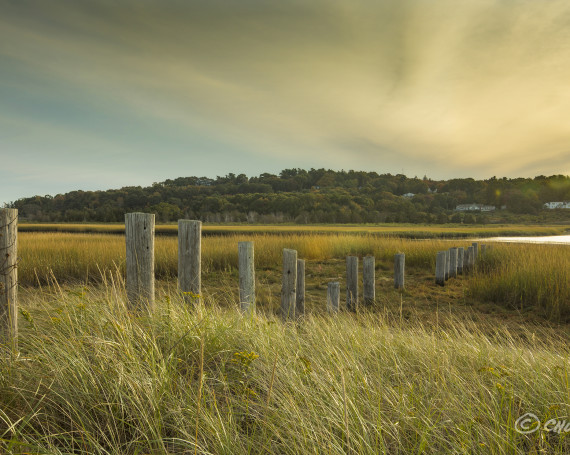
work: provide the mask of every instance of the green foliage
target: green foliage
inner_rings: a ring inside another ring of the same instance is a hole
[[[458,204],[475,203],[507,207],[507,211],[501,211],[500,216],[511,222],[525,215],[532,216],[535,222],[542,218],[570,220],[570,210],[558,211],[543,210],[543,202],[570,200],[570,177],[560,175],[530,179],[500,179],[476,180],[468,178],[437,181],[426,178],[409,178],[403,175],[379,174],[375,172],[287,169],[276,175],[265,173],[255,177],[231,174],[213,179],[202,177],[183,177],[154,184],[149,187],[127,187],[105,191],[75,191],[62,195],[26,198],[14,202],[13,206],[19,209],[21,219],[45,222],[123,222],[125,212],[139,211],[156,213],[159,221],[166,222],[184,218],[192,218],[210,222],[294,223],[377,223],[381,222],[446,223]],[[402,196],[409,193],[414,194],[411,198]]]

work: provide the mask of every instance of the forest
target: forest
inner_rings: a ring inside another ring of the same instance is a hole
[[[484,180],[461,178],[446,180],[432,180],[426,176],[422,178],[362,171],[338,171],[323,169],[286,169],[277,174],[263,173],[255,177],[231,173],[214,179],[205,177],[181,177],[154,183],[149,187],[131,186],[103,191],[74,191],[63,194],[38,196],[16,200],[8,205],[19,210],[21,220],[33,222],[123,222],[125,213],[136,211],[156,213],[158,222],[171,222],[183,218],[199,219],[205,222],[226,223],[295,223],[299,224],[320,223],[450,223],[481,224],[503,222],[553,222],[570,220],[570,209],[545,210],[544,203],[556,201],[570,201],[570,176],[558,175],[529,178],[491,178]],[[457,206],[462,204],[479,204],[496,207],[491,211],[456,211]]]

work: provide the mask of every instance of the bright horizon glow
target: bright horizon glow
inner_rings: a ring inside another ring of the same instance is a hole
[[[374,2],[363,0],[284,0],[280,2],[213,0],[206,2],[187,0],[56,1],[52,2],[6,0],[0,4],[0,203],[28,196],[139,185],[190,175],[213,177],[231,172],[250,176],[290,168],[353,169],[443,179],[455,178],[524,177],[570,173],[570,18],[570,4],[565,0],[544,2],[485,0],[385,0]]]

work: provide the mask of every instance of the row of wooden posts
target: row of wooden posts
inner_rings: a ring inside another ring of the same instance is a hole
[[[128,213],[125,217],[126,251],[126,288],[129,305],[133,309],[153,306],[155,297],[154,253],[155,215],[146,213]],[[17,229],[18,213],[16,209],[0,209],[0,316],[3,338],[10,338],[15,344],[17,339]],[[193,220],[178,220],[178,288],[186,300],[201,298],[201,222]],[[283,272],[281,296],[281,311],[284,319],[295,319],[305,314],[305,260],[297,258],[297,250],[283,249]],[[254,242],[238,242],[239,298],[241,312],[251,314],[255,308]],[[437,254],[436,269],[436,283],[443,286],[447,279],[462,273],[474,265],[478,249],[477,242],[467,249],[455,248]],[[357,311],[359,299],[358,290],[359,261],[357,256],[347,256],[346,261],[346,306],[349,311]],[[371,305],[375,299],[375,260],[373,256],[363,257],[363,305]],[[327,310],[338,313],[340,305],[340,282],[328,282],[327,295]],[[395,254],[394,269],[394,285],[396,289],[404,289],[405,265],[405,254]]]
[[[446,281],[450,278],[454,278],[473,269],[477,261],[479,253],[479,246],[477,242],[473,242],[468,248],[460,247],[453,247],[446,251],[441,251],[437,253],[436,260],[436,276],[435,280],[437,285],[444,286]],[[481,247],[481,255],[484,256],[486,252],[492,246],[483,244]]]

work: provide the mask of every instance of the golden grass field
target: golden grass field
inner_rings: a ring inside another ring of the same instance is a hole
[[[426,283],[431,283],[434,274],[436,252],[454,246],[468,246],[472,241],[436,239],[419,240],[361,234],[342,233],[238,234],[233,233],[221,236],[204,236],[202,242],[203,283],[207,290],[209,284],[213,289],[236,278],[238,241],[253,240],[255,248],[255,265],[259,276],[265,276],[274,294],[278,295],[283,247],[297,250],[299,258],[307,260],[308,281],[313,280],[317,287],[326,286],[324,269],[331,276],[342,281],[344,277],[344,258],[348,255],[375,255],[378,273],[383,274],[382,279],[390,281],[394,254],[401,252],[406,253],[406,265],[410,283],[419,279],[418,289]],[[558,245],[496,244],[472,275],[462,281],[467,294],[481,303],[491,302],[519,311],[531,308],[556,319],[565,318],[570,311],[570,291],[568,271],[570,267],[570,246]],[[125,265],[125,239],[122,235],[107,234],[22,232],[19,236],[20,248],[19,280],[22,285],[46,284],[52,277],[61,282],[101,282],[102,275],[117,271],[124,275]],[[170,236],[157,236],[155,242],[156,277],[160,280],[177,280],[177,238]],[[407,289],[413,298],[414,285],[410,284]]]
[[[296,234],[300,233],[309,234],[325,233],[340,234],[373,234],[381,236],[396,236],[412,238],[435,238],[450,237],[454,238],[472,236],[482,237],[489,236],[555,235],[563,234],[569,229],[568,225],[525,225],[521,224],[495,225],[431,225],[401,224],[369,225],[365,224],[353,225],[347,224],[337,225],[221,225],[203,224],[203,235],[254,234],[272,233],[277,234]],[[124,224],[58,224],[24,223],[19,225],[20,232],[57,232],[112,233],[119,234],[124,233]],[[155,233],[165,235],[177,235],[177,224],[158,224]]]

